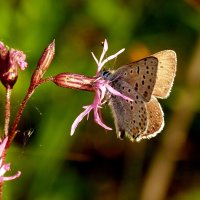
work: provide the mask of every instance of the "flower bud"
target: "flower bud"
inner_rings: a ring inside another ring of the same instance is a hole
[[[55,40],[53,40],[53,41],[44,51],[38,63],[37,67],[32,76],[31,83],[32,85],[36,86],[38,85],[40,81],[43,77],[45,73],[52,61],[54,57],[55,53]]]
[[[90,91],[95,91],[93,84],[96,79],[97,78],[88,77],[83,75],[68,73],[61,73],[55,76],[54,76],[52,81],[57,85],[61,87],[68,88],[83,90]]]

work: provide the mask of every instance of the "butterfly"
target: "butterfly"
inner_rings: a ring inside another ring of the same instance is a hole
[[[124,98],[110,93],[109,95],[108,102],[113,114],[115,122],[116,129],[118,137],[122,139],[125,135],[132,141],[139,141],[142,139],[150,138],[156,136],[163,129],[164,125],[164,114],[160,105],[157,98],[163,99],[168,97],[172,88],[176,72],[176,68],[177,62],[176,53],[172,50],[164,50],[150,56],[142,59],[120,67],[112,73],[109,71],[102,71],[102,77],[106,80],[110,80],[110,84],[114,89],[118,91],[122,94],[132,99],[132,101],[126,100]]]

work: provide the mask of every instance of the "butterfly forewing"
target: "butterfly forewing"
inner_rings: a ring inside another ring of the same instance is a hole
[[[121,93],[130,96],[131,91],[133,90],[137,93],[142,97],[144,101],[148,101],[152,98],[151,97],[154,87],[156,81],[157,73],[158,59],[155,57],[152,56],[148,57],[121,67],[112,74],[110,78],[112,87],[116,89],[115,86],[117,84],[121,84],[121,88],[117,88]],[[128,84],[127,90],[124,89],[124,85],[127,86]]]
[[[155,54],[153,54],[158,60],[158,64],[157,77],[153,92],[153,95],[159,98],[166,98],[168,97],[171,90],[172,84],[173,86],[174,78],[176,73],[176,69],[177,61],[176,54],[174,51],[170,50],[163,50],[165,51],[161,51]]]

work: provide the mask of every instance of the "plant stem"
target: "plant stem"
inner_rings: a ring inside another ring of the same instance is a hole
[[[50,81],[53,81],[54,77],[50,76],[52,77],[48,77],[44,79],[42,79],[39,83],[39,85]]]
[[[5,118],[4,133],[5,138],[8,134],[10,119],[10,101],[11,93],[12,89],[9,87],[7,87],[6,90],[6,97],[5,112]]]
[[[21,104],[20,105],[19,109],[16,116],[11,130],[9,136],[8,141],[6,147],[7,149],[14,138],[17,133],[16,129],[20,120],[25,107],[28,101],[34,92],[35,88],[36,87],[29,87],[28,91]]]

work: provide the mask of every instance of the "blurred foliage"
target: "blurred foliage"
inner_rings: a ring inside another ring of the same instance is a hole
[[[26,53],[29,66],[25,72],[21,73],[13,91],[12,102],[12,120],[17,111],[19,104],[24,96],[30,80],[31,75],[44,48],[55,38],[56,42],[56,53],[55,58],[46,75],[50,76],[61,72],[73,72],[91,76],[95,74],[96,66],[90,52],[92,51],[99,56],[102,49],[100,42],[107,38],[109,45],[109,55],[124,47],[127,50],[114,61],[108,64],[108,68],[116,67],[155,52],[165,49],[172,49],[177,52],[178,60],[178,68],[175,83],[170,98],[164,101],[160,101],[165,112],[165,120],[167,125],[173,118],[171,117],[184,98],[180,98],[180,94],[185,93],[191,96],[191,103],[192,111],[191,118],[186,126],[186,138],[182,145],[179,153],[173,163],[174,167],[165,189],[167,193],[160,199],[181,199],[188,200],[200,199],[200,194],[198,190],[200,183],[200,159],[199,155],[200,137],[199,90],[190,90],[188,79],[189,70],[195,53],[200,55],[200,51],[197,47],[200,31],[200,2],[196,0],[133,0],[62,0],[58,1],[50,0],[11,0],[0,2],[0,40],[9,46],[22,50]],[[107,132],[93,122],[92,114],[87,122],[85,118],[78,127],[73,138],[69,134],[71,125],[78,114],[83,110],[81,106],[90,104],[93,97],[92,93],[59,88],[50,82],[38,88],[25,109],[19,128],[20,132],[8,154],[7,161],[12,163],[12,173],[19,169],[22,173],[20,179],[4,183],[4,199],[55,200],[67,199],[74,200],[84,199],[91,200],[119,200],[140,199],[144,184],[155,156],[162,147],[163,136],[167,137],[168,131],[168,125],[156,138],[138,143],[132,143],[127,140],[121,141],[116,138],[115,130]],[[102,115],[105,122],[114,128],[113,121],[109,110],[106,106]],[[4,98],[5,93],[4,88],[0,85],[0,109],[3,118]],[[181,115],[187,115],[187,108],[183,108]],[[192,92],[196,92],[195,99],[197,103],[193,105],[194,101]],[[154,187],[159,189],[159,183],[155,180]],[[0,130],[3,130],[3,120],[1,120],[0,125]],[[197,73],[194,79],[198,82],[199,77]],[[148,199],[152,199],[150,194]]]

